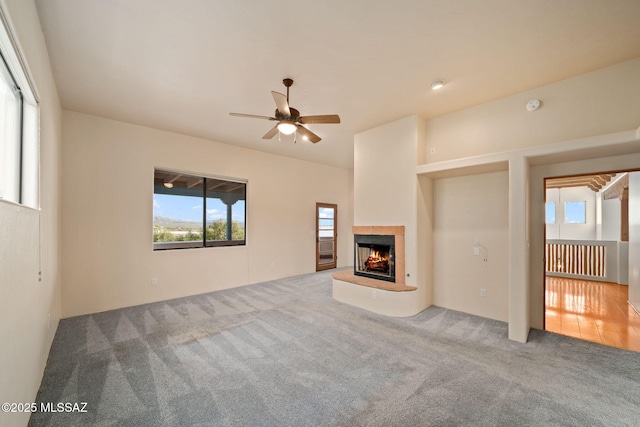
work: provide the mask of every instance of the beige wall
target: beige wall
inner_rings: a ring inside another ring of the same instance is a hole
[[[40,211],[0,201],[0,312],[0,402],[34,402],[60,315],[60,283],[58,245],[59,221],[58,188],[61,117],[60,106],[36,9],[33,1],[21,0],[0,0],[0,8],[9,21],[40,98],[40,207]],[[28,413],[17,414],[0,412],[0,426],[25,426],[29,417]],[[42,281],[38,281],[38,271],[42,271]]]
[[[435,269],[434,274],[433,303],[439,306],[502,321],[508,321],[508,281],[507,273],[509,253],[508,248],[508,172],[503,172],[489,173],[434,180],[434,241],[433,248]],[[479,241],[479,255],[474,255],[475,240]],[[480,297],[480,289],[486,289],[486,297]]]
[[[427,154],[427,163],[442,161],[537,146],[638,128],[640,120],[640,58],[633,60],[585,74],[433,119],[428,121],[427,146],[429,154],[432,147],[437,152],[433,155]],[[528,112],[525,108],[527,101],[536,98],[542,100],[542,107],[534,112]]]
[[[315,202],[338,204],[338,266],[351,265],[352,171],[292,159],[215,142],[123,123],[64,110],[63,117],[63,243],[63,316],[66,317],[261,282],[315,271]],[[248,180],[247,195],[247,245],[242,247],[224,247],[162,251],[152,251],[152,189],[154,167]],[[157,286],[151,286],[152,277],[157,279]]]

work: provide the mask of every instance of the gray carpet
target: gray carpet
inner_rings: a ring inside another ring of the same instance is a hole
[[[34,426],[386,426],[640,426],[640,354],[533,330],[527,345],[507,340],[507,324],[432,306],[412,319],[385,318],[332,300],[330,272],[323,272],[191,297],[61,320],[38,395],[38,402],[87,402],[87,413],[34,413],[29,422]]]

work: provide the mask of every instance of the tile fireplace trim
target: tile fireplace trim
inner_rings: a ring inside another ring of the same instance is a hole
[[[399,235],[404,236],[405,233],[404,226],[352,226],[352,234],[378,235]]]
[[[405,285],[405,242],[404,240],[405,226],[352,226],[352,234],[377,235],[391,235],[395,236],[394,242],[395,246],[395,269],[396,279],[395,283],[398,285]]]

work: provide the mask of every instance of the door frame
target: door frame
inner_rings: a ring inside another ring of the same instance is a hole
[[[315,261],[316,267],[316,271],[320,271],[329,269],[336,268],[337,264],[337,239],[338,235],[337,230],[337,216],[338,208],[337,204],[323,203],[317,202],[315,210],[315,230],[316,238],[315,242],[316,254]],[[319,246],[320,242],[319,229],[319,208],[330,208],[334,209],[333,240],[334,244],[333,251],[333,262],[320,264],[320,251]]]
[[[542,311],[542,330],[547,330],[546,319],[547,303],[546,296],[547,286],[546,281],[547,277],[546,266],[546,256],[547,228],[546,219],[547,187],[547,180],[559,178],[567,178],[580,177],[588,175],[607,174],[619,174],[636,172],[640,172],[640,169],[630,168],[625,168],[601,171],[597,171],[596,167],[596,171],[575,173],[566,175],[552,176],[544,176],[542,189],[543,193],[543,206],[545,207],[543,219],[543,255],[543,261],[542,270],[543,274]],[[628,222],[629,218],[628,211],[628,200],[626,200],[627,204],[626,209],[626,213],[623,206],[621,206],[621,222],[620,239],[622,242],[625,232],[623,221],[627,222],[626,230],[627,240],[628,242]],[[576,280],[588,280],[588,279],[578,279]],[[608,182],[605,186],[609,184]]]

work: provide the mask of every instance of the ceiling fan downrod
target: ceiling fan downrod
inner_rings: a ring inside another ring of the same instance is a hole
[[[293,84],[294,81],[293,80],[289,78],[286,78],[282,80],[284,85],[287,89],[286,95],[287,103],[289,103],[289,89]]]

